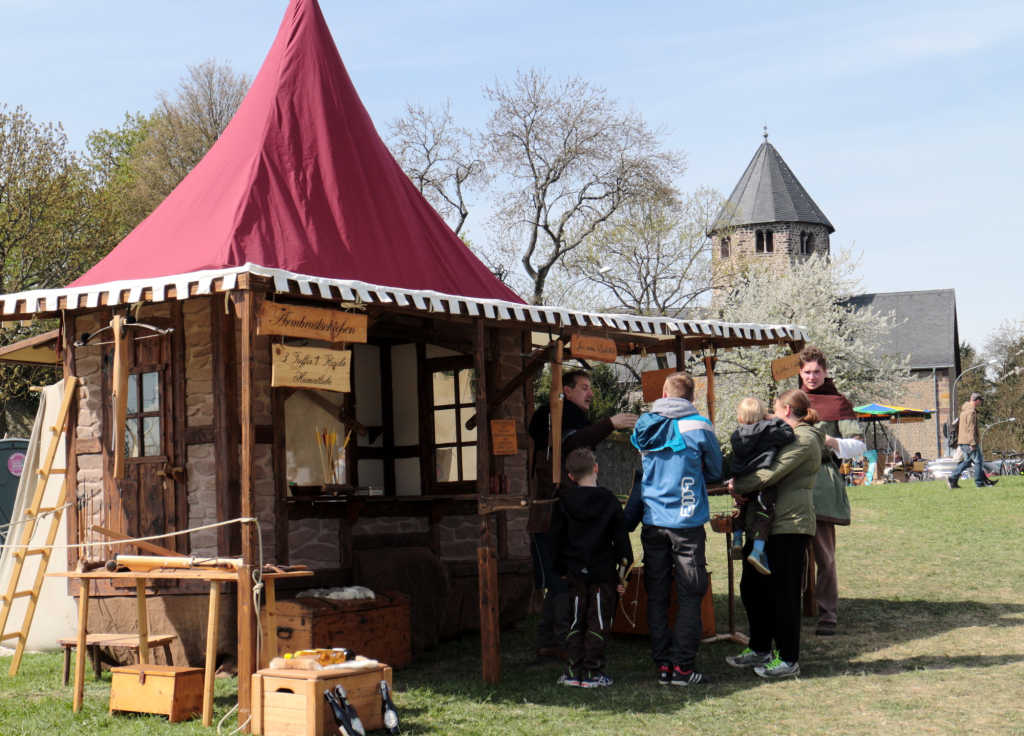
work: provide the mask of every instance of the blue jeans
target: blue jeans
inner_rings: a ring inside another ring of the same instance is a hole
[[[957,466],[954,470],[950,478],[954,483],[958,481],[963,471],[973,463],[974,465],[974,478],[976,486],[980,487],[986,484],[983,468],[983,463],[980,445],[967,445],[965,444],[960,446],[964,453],[964,458]]]

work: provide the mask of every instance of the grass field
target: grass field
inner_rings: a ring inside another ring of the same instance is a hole
[[[591,691],[556,687],[557,665],[533,663],[532,620],[502,634],[503,680],[496,688],[479,682],[479,640],[472,635],[439,647],[396,675],[396,698],[406,734],[649,734],[656,736],[675,734],[1024,734],[1024,477],[1003,478],[997,487],[979,490],[967,484],[952,492],[936,481],[851,488],[854,525],[839,530],[838,553],[841,591],[839,635],[829,639],[813,636],[813,619],[805,622],[800,679],[769,683],[725,665],[722,658],[739,647],[722,642],[702,647],[697,666],[714,678],[714,684],[697,689],[667,688],[656,685],[645,638],[616,638],[609,644],[609,672],[617,680],[612,688]],[[172,726],[157,717],[108,717],[109,674],[98,684],[87,675],[84,710],[72,715],[69,689],[60,688],[60,654],[27,655],[18,678],[0,680],[0,736],[59,734],[167,734],[214,733],[194,722]],[[724,628],[726,575],[723,537],[711,534],[709,542],[719,628]],[[233,705],[234,680],[217,681],[217,717]],[[715,508],[726,508],[727,499],[715,498]],[[6,672],[9,659],[0,659],[0,671]]]

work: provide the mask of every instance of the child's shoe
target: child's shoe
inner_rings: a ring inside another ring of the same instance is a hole
[[[689,670],[685,671],[678,665],[673,668],[671,679],[671,685],[684,687],[692,685],[703,684],[710,684],[710,678],[694,670]]]
[[[758,572],[764,575],[771,575],[772,573],[764,550],[755,548],[751,552],[746,559],[749,564]]]
[[[570,687],[580,687],[582,686],[580,677],[569,668],[564,674],[560,675],[557,681],[557,684]]]
[[[613,679],[604,673],[598,672],[591,672],[585,679],[581,679],[579,683],[580,687],[586,688],[609,687],[613,684]]]
[[[742,535],[742,531],[737,530],[732,533],[732,539],[730,551],[730,558],[734,560],[742,560],[743,558],[742,550],[743,544]]]
[[[672,681],[672,668],[668,665],[659,665],[658,680],[659,685],[670,685]]]

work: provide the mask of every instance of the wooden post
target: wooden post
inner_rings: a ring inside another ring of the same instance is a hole
[[[235,295],[237,315],[241,323],[239,353],[241,373],[240,388],[240,416],[241,438],[240,479],[241,517],[255,517],[254,488],[255,455],[254,392],[255,355],[254,355],[256,296],[252,291],[244,290]],[[241,529],[241,553],[243,564],[238,573],[237,598],[238,724],[244,724],[249,720],[251,709],[251,678],[256,669],[256,622],[253,601],[252,569],[257,556],[255,532],[251,523],[244,523]]]
[[[210,583],[206,639],[204,683],[202,714],[202,724],[208,727],[212,724],[213,710],[213,681],[215,676],[218,633],[219,611],[221,585],[220,581],[212,580]]]
[[[113,477],[115,481],[124,479],[125,465],[125,445],[128,381],[127,346],[123,334],[126,322],[123,316],[115,315],[111,322],[113,336],[114,350],[112,378],[113,428],[113,446],[114,454]]]
[[[84,677],[87,645],[88,617],[88,606],[90,587],[90,581],[87,577],[80,579],[78,617],[78,634],[76,656],[76,664],[73,699],[73,712],[77,713],[81,711],[84,695]]]
[[[481,519],[481,541],[478,550],[478,573],[482,668],[482,676],[485,682],[495,684],[499,683],[501,674],[500,651],[499,581],[496,551],[497,542],[495,514],[484,514]],[[481,318],[476,322],[474,336],[474,365],[476,377],[477,449],[477,468],[476,489],[479,497],[490,494],[491,454],[487,408],[487,345],[484,322]]]
[[[681,335],[676,335],[674,339],[674,350],[676,362],[676,372],[684,370],[685,360],[684,342]]]
[[[713,356],[706,356],[703,358],[706,372],[707,392],[707,404],[708,418],[713,424],[715,415],[714,372],[715,363],[717,359]]]
[[[549,445],[551,453],[552,481],[556,486],[561,482],[562,470],[562,418],[564,397],[563,393],[562,374],[563,344],[561,340],[556,340],[550,367],[551,380],[550,385],[550,424]]]
[[[146,580],[142,578],[136,580],[136,594],[138,627],[139,663],[144,664],[149,664],[148,621],[148,616],[146,596]]]

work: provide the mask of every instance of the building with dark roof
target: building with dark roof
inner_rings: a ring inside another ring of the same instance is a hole
[[[948,426],[953,398],[951,394],[952,383],[960,372],[959,340],[954,289],[861,294],[850,298],[846,303],[854,309],[870,308],[877,314],[894,314],[894,325],[882,347],[883,353],[895,356],[908,355],[912,381],[900,391],[900,396],[880,397],[878,403],[895,404],[920,409],[935,410],[932,419],[921,423],[894,425],[887,429],[897,450],[906,458],[919,450],[925,457],[938,457],[945,454],[944,427]]]

